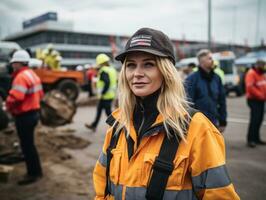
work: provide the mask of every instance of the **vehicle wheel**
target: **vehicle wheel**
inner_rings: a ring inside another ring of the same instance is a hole
[[[68,79],[64,80],[63,80],[58,83],[57,88],[57,89],[63,93],[70,99],[74,101],[76,100],[79,94],[79,89],[80,91],[79,87],[75,81]]]

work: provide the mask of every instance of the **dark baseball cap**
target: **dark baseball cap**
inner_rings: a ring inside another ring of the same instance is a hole
[[[124,61],[126,57],[130,52],[139,51],[146,52],[157,56],[170,58],[169,59],[173,62],[171,63],[175,64],[175,58],[174,49],[171,40],[163,32],[149,28],[141,28],[130,37],[125,47],[125,50],[116,56],[115,59],[119,61],[124,62]]]

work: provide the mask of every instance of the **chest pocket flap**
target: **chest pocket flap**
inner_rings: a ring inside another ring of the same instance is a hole
[[[172,173],[169,177],[167,187],[176,186],[181,185],[184,177],[185,168],[186,166],[187,156],[179,155],[181,156],[177,156],[174,161],[174,169]],[[150,179],[152,170],[152,167],[156,158],[158,155],[157,154],[147,153],[144,156],[144,157],[141,169],[141,185],[145,187],[146,187]]]

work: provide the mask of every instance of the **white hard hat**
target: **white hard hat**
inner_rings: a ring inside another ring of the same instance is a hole
[[[22,63],[26,62],[28,63],[30,59],[30,57],[27,51],[23,50],[19,50],[15,51],[10,62],[11,63],[18,62]]]
[[[58,61],[61,61],[62,59],[62,57],[58,55],[57,55],[55,59]]]
[[[29,61],[28,66],[34,68],[41,68],[42,66],[42,60],[34,58],[31,58]]]
[[[83,71],[84,67],[82,65],[78,65],[76,68],[77,71]]]
[[[48,51],[49,50],[54,48],[54,45],[51,43],[50,42],[47,46]]]
[[[56,56],[59,55],[59,52],[55,50],[52,50],[51,54],[52,56]]]

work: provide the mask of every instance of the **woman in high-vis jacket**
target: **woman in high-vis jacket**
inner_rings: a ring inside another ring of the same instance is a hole
[[[124,51],[115,58],[123,63],[119,80],[119,106],[106,121],[111,126],[107,131],[105,140],[101,154],[96,164],[93,175],[96,196],[96,200],[104,199],[127,200],[161,200],[194,200],[198,199],[213,200],[232,200],[239,199],[227,172],[225,164],[225,149],[223,137],[212,123],[201,113],[191,109],[188,104],[180,76],[175,68],[175,59],[173,47],[168,37],[160,31],[148,28],[142,28],[135,33],[127,43]]]

